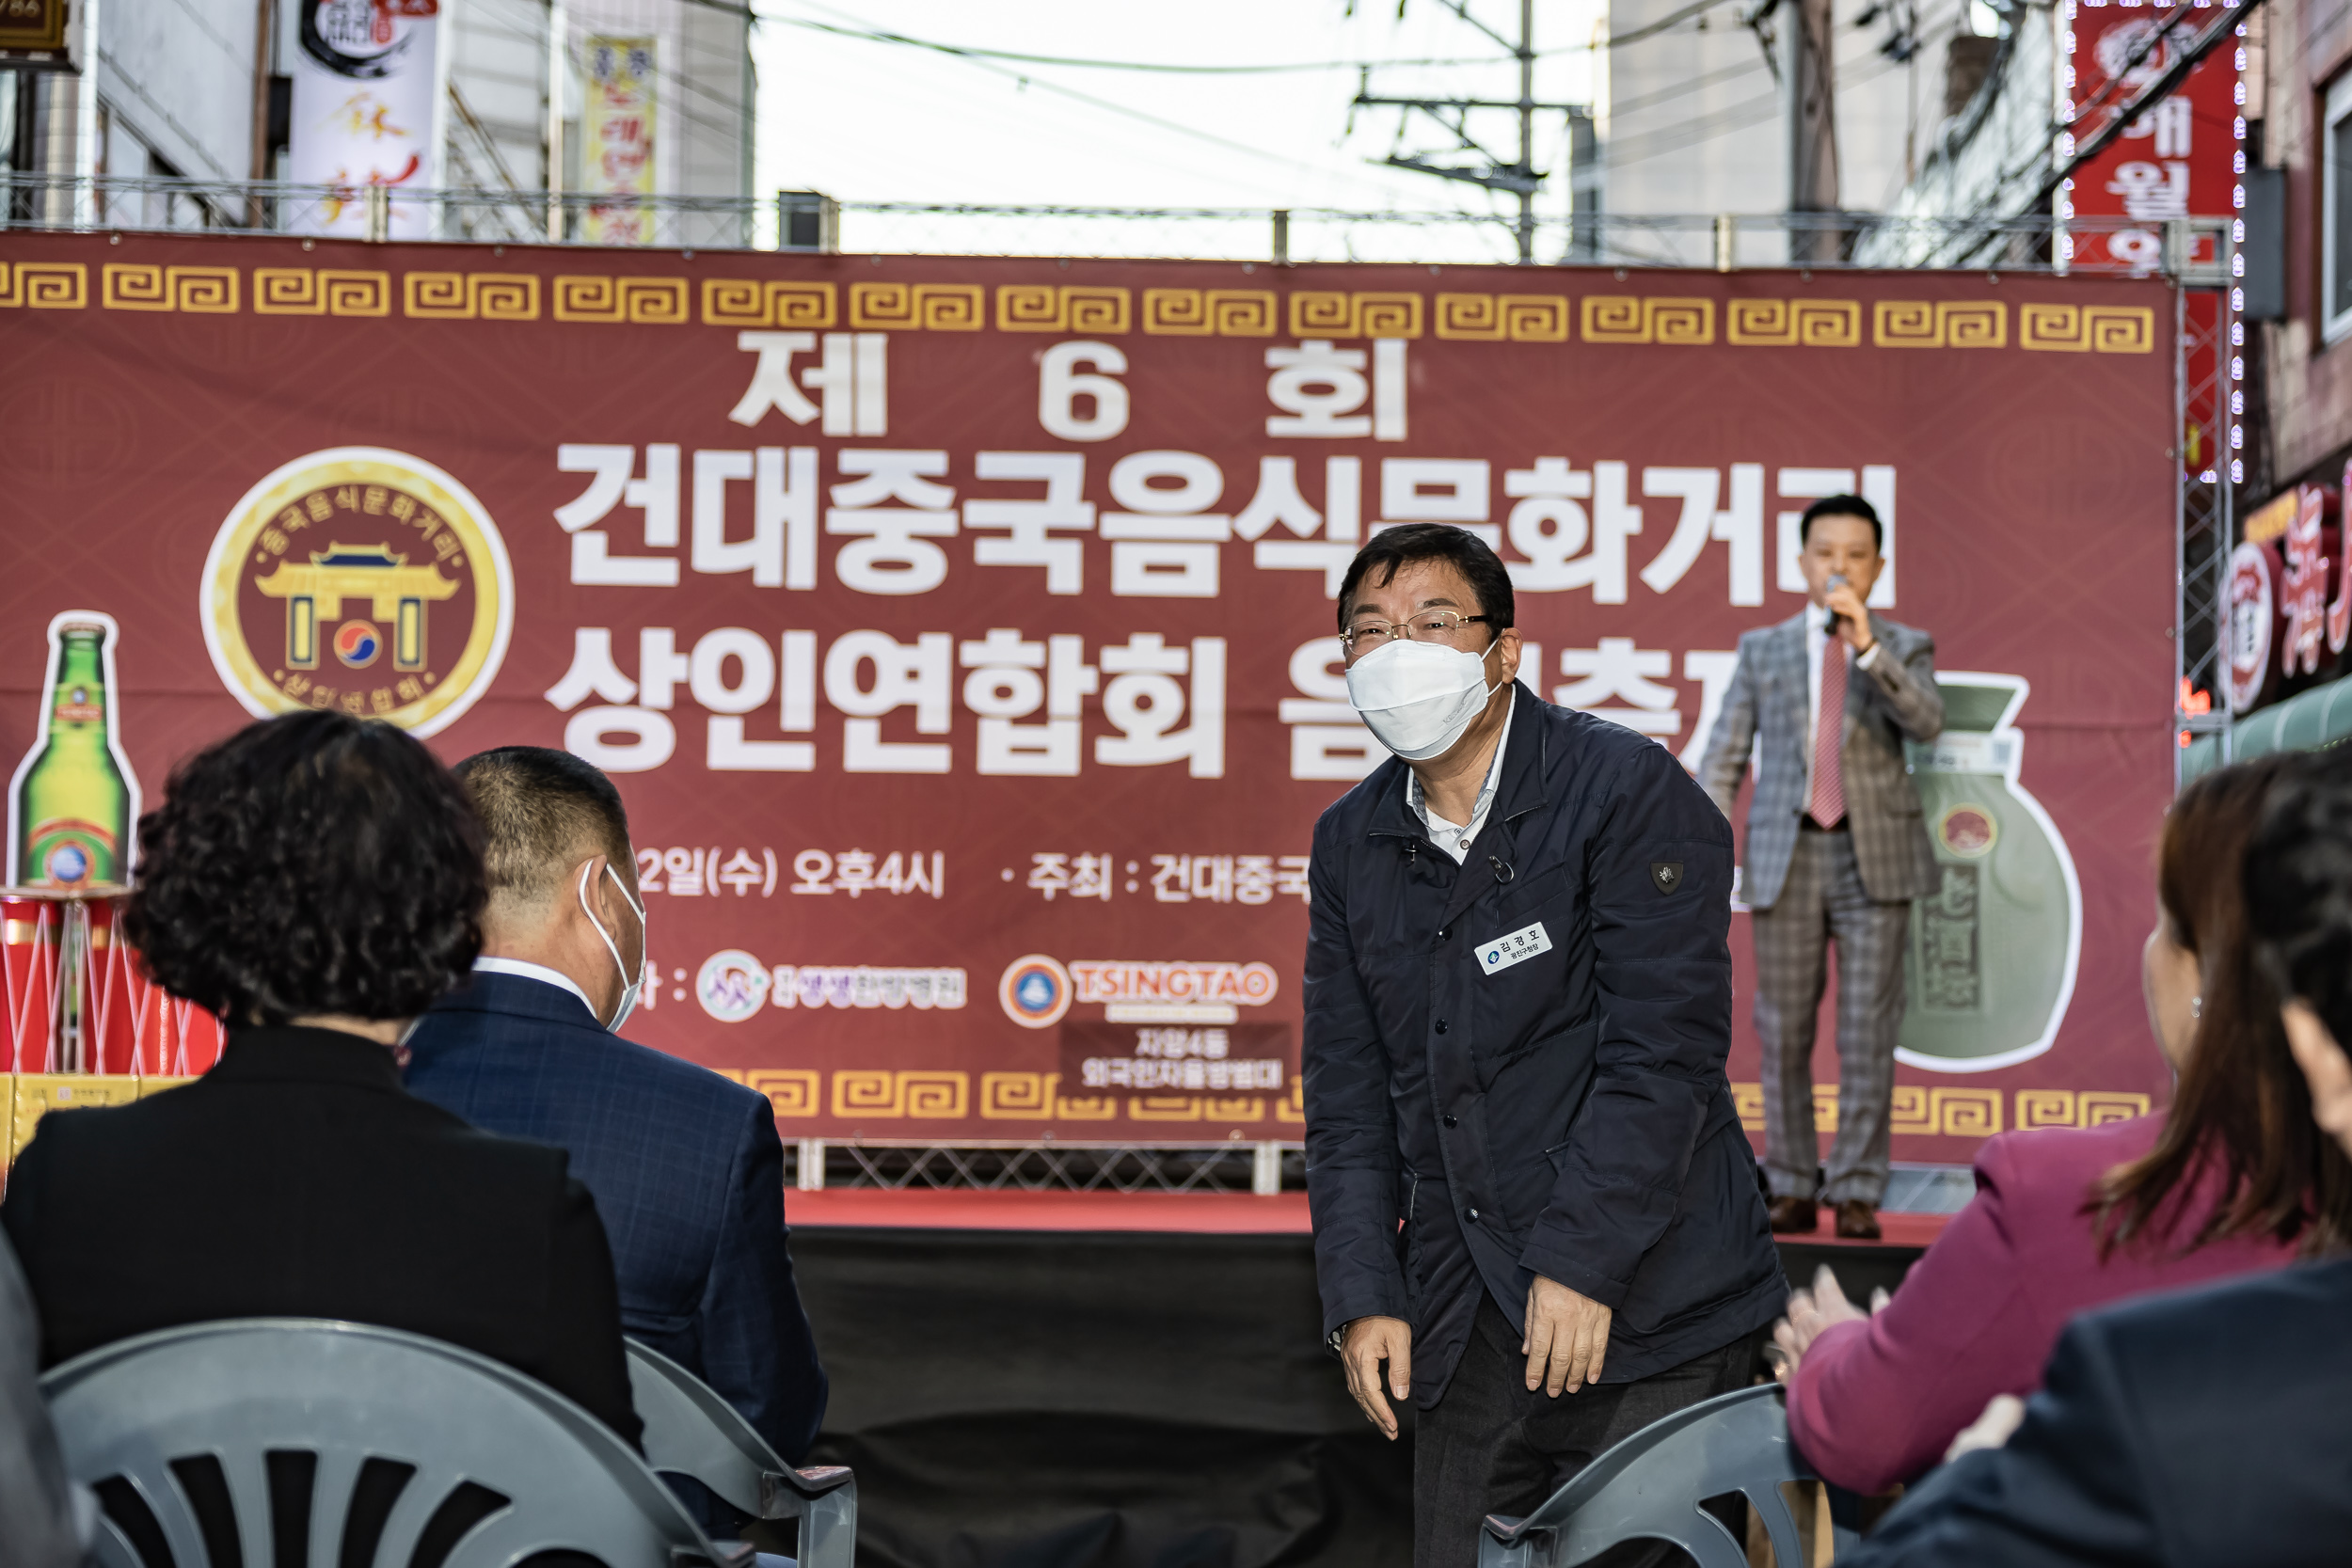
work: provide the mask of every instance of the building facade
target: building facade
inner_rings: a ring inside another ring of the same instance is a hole
[[[413,185],[519,195],[597,190],[604,168],[589,145],[598,125],[593,104],[599,40],[626,40],[643,71],[626,118],[645,194],[740,198],[751,195],[756,83],[750,55],[748,13],[672,0],[439,0],[435,20],[436,68],[444,90],[433,117],[433,155]],[[303,9],[318,0],[76,0],[96,45],[84,48],[82,72],[0,70],[0,165],[16,173],[224,182],[287,178],[286,145],[300,130],[290,122],[289,70],[303,43]],[[247,223],[247,205],[216,193],[173,198],[168,214],[119,214],[117,218],[198,227]],[[498,238],[544,237],[543,223]],[[698,238],[648,232],[648,241]]]
[[[1788,99],[1798,0],[1764,7],[1721,6],[1661,27],[1688,7],[1677,0],[1611,0],[1602,170],[1605,210],[1618,215],[1774,214],[1789,206],[1791,160]],[[1948,0],[1932,15],[1913,1],[1836,0],[1833,8],[1839,209],[1882,212],[1899,196],[1942,118],[1940,81],[1948,42],[1967,10]],[[1741,235],[1740,261],[1769,265],[1788,258],[1776,236]],[[1705,264],[1708,256],[1669,254],[1656,258]]]

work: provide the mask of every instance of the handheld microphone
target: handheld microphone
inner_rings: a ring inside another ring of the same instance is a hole
[[[1832,592],[1847,586],[1847,578],[1841,573],[1834,573],[1826,579],[1825,592]],[[1837,635],[1848,617],[1834,612],[1828,628],[1832,635]]]

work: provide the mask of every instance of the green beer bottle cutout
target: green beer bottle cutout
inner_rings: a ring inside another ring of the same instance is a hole
[[[127,881],[139,798],[136,781],[120,750],[118,734],[113,651],[119,630],[111,616],[75,610],[54,617],[48,630],[50,657],[40,710],[45,733],[20,764],[11,781],[7,879],[9,885],[72,891],[115,888]]]
[[[1915,903],[1906,961],[1908,1003],[1896,1054],[1906,1065],[1951,1073],[2010,1066],[2042,1053],[2055,1038],[2074,988],[2082,927],[2081,895],[2072,856],[2044,809],[2019,783],[2024,737],[2012,725],[2030,690],[2023,676],[1939,671],[1936,679],[1947,707],[1944,731],[1931,746],[1907,742],[1906,752],[1942,877],[1938,893]]]

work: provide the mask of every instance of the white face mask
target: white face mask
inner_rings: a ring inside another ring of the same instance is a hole
[[[1351,705],[1383,745],[1399,756],[1415,762],[1438,756],[1454,746],[1484,709],[1494,689],[1485,682],[1485,652],[1474,654],[1441,643],[1398,638],[1375,650],[1345,672]]]
[[[581,908],[597,930],[625,983],[624,990],[613,1016],[604,1026],[610,1032],[617,1034],[636,1005],[644,983],[648,948],[641,944],[641,962],[638,974],[631,978],[621,959],[612,935],[607,932],[590,906],[587,895],[591,874],[584,868],[578,894]],[[645,910],[629,893],[609,863],[605,869],[641,923],[641,938],[645,931]]]

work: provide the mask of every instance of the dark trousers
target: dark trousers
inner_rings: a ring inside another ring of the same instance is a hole
[[[1414,1433],[1415,1568],[1469,1568],[1476,1562],[1481,1522],[1488,1513],[1523,1517],[1615,1443],[1671,1413],[1747,1386],[1762,1329],[1650,1377],[1627,1383],[1592,1386],[1554,1398],[1526,1389],[1521,1337],[1484,1291],[1464,1355],[1437,1407],[1418,1413]],[[1681,1553],[1661,1544],[1633,1549],[1622,1561],[1659,1561]],[[1601,1560],[1617,1563],[1621,1554],[1611,1553]]]
[[[1836,1203],[1858,1198],[1876,1208],[1888,1182],[1894,1053],[1905,1008],[1904,954],[1910,928],[1910,903],[1873,901],[1862,884],[1850,832],[1800,832],[1782,893],[1772,907],[1751,915],[1758,983],[1754,1015],[1761,1049],[1768,1177],[1772,1194]],[[1836,1021],[1839,1075],[1837,1122],[1823,1185],[1814,1107],[1813,1059],[1818,1014],[1826,981],[1825,954],[1831,941],[1837,946],[1839,978]]]

